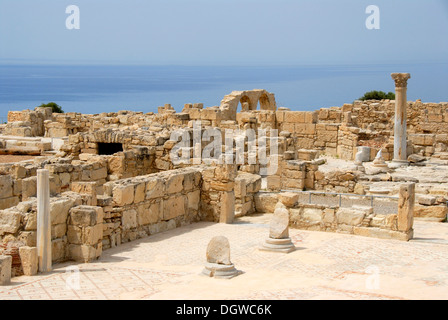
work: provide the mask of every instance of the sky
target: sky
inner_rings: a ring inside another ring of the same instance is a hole
[[[215,65],[256,66],[332,64],[401,63],[433,63],[448,62],[448,0],[337,0],[125,0],[0,0],[0,63],[114,64],[177,65]],[[380,29],[370,30],[366,28],[366,8],[370,5],[376,5],[380,10]],[[66,29],[66,7],[75,4],[80,10],[80,29]]]

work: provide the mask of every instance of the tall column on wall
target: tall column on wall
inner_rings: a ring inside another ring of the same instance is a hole
[[[395,90],[396,94],[395,101],[395,112],[394,135],[394,156],[393,161],[394,165],[407,165],[407,82],[411,77],[409,73],[392,73],[391,75],[395,83]]]
[[[49,170],[42,169],[37,171],[37,244],[38,256],[39,272],[48,272],[52,270],[51,232],[50,205],[50,201]]]

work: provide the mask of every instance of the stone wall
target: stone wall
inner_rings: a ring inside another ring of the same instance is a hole
[[[254,197],[258,192],[261,188],[262,178],[258,175],[243,172],[239,172],[235,180],[235,216],[243,216],[249,214],[255,213],[255,202]]]
[[[232,165],[222,166],[198,166],[107,182],[103,185],[104,193],[99,196],[95,182],[72,182],[71,190],[51,197],[50,204],[52,251],[52,262],[59,262],[70,260],[89,262],[99,257],[103,250],[130,241],[202,220],[229,223],[233,221],[235,209],[234,183],[236,175],[236,166]],[[0,244],[5,245],[12,242],[18,247],[24,246],[35,247],[37,232],[37,199],[33,196],[15,206],[0,211]],[[253,189],[247,194],[253,194],[260,180],[255,179],[248,187]]]
[[[123,242],[135,240],[162,231],[201,220],[199,208],[201,194],[202,178],[201,173],[202,169],[192,167],[182,170],[176,170],[128,179],[124,179],[106,183],[104,186],[105,192],[99,204],[103,207],[105,221],[104,225],[103,242],[104,248],[112,247]]]
[[[45,132],[44,126],[44,122],[52,118],[52,113],[51,108],[36,108],[33,112],[32,110],[16,111],[8,111],[8,123],[4,130],[4,134],[13,136],[30,137],[34,137],[43,136]]]
[[[373,208],[358,206],[353,206],[349,208],[343,207],[323,205],[298,203],[298,194],[285,192],[287,193],[260,193],[255,197],[256,209],[258,213],[273,213],[279,202],[289,210],[290,220],[291,227],[307,230],[344,233],[380,238],[395,239],[407,241],[413,237],[413,215],[414,209],[402,205],[399,207],[398,214],[391,214],[385,215],[373,213]],[[408,203],[406,198],[401,195],[399,204]],[[408,202],[412,203],[412,196]]]

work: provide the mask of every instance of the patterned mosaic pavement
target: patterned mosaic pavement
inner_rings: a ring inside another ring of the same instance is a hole
[[[306,231],[291,229],[290,235],[298,250],[289,254],[271,253],[257,250],[268,234],[269,215],[240,218],[234,225],[199,223],[169,231],[136,241],[105,251],[99,260],[90,264],[67,263],[55,265],[52,272],[31,277],[15,277],[10,285],[0,287],[0,300],[55,299],[81,299],[85,300],[102,299],[254,299],[258,300],[293,299],[448,299],[448,224],[415,221],[415,240],[408,242],[367,238],[349,235]],[[230,280],[213,279],[200,275],[205,261],[205,250],[210,239],[217,235],[224,235],[230,240],[232,261],[243,274]]]

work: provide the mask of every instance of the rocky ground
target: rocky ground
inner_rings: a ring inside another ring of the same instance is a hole
[[[172,299],[178,300],[199,299],[241,299],[248,300],[283,299],[349,299],[372,300],[435,299],[448,299],[448,223],[415,222],[415,238],[408,242],[370,238],[350,235],[290,229],[290,237],[298,250],[288,254],[284,254],[260,251],[259,248],[269,234],[270,214],[249,216],[239,219],[231,225],[201,222],[164,232],[105,251],[100,259],[90,264],[74,264],[73,262],[55,265],[52,272],[30,277],[24,276],[13,278],[11,285],[0,287],[0,300],[51,299]],[[224,235],[230,240],[231,261],[242,274],[230,280],[211,278],[201,275],[206,261],[206,250],[208,242],[216,235]]]
[[[0,163],[12,163],[26,160],[30,160],[35,158],[35,156],[16,155],[0,155]]]

